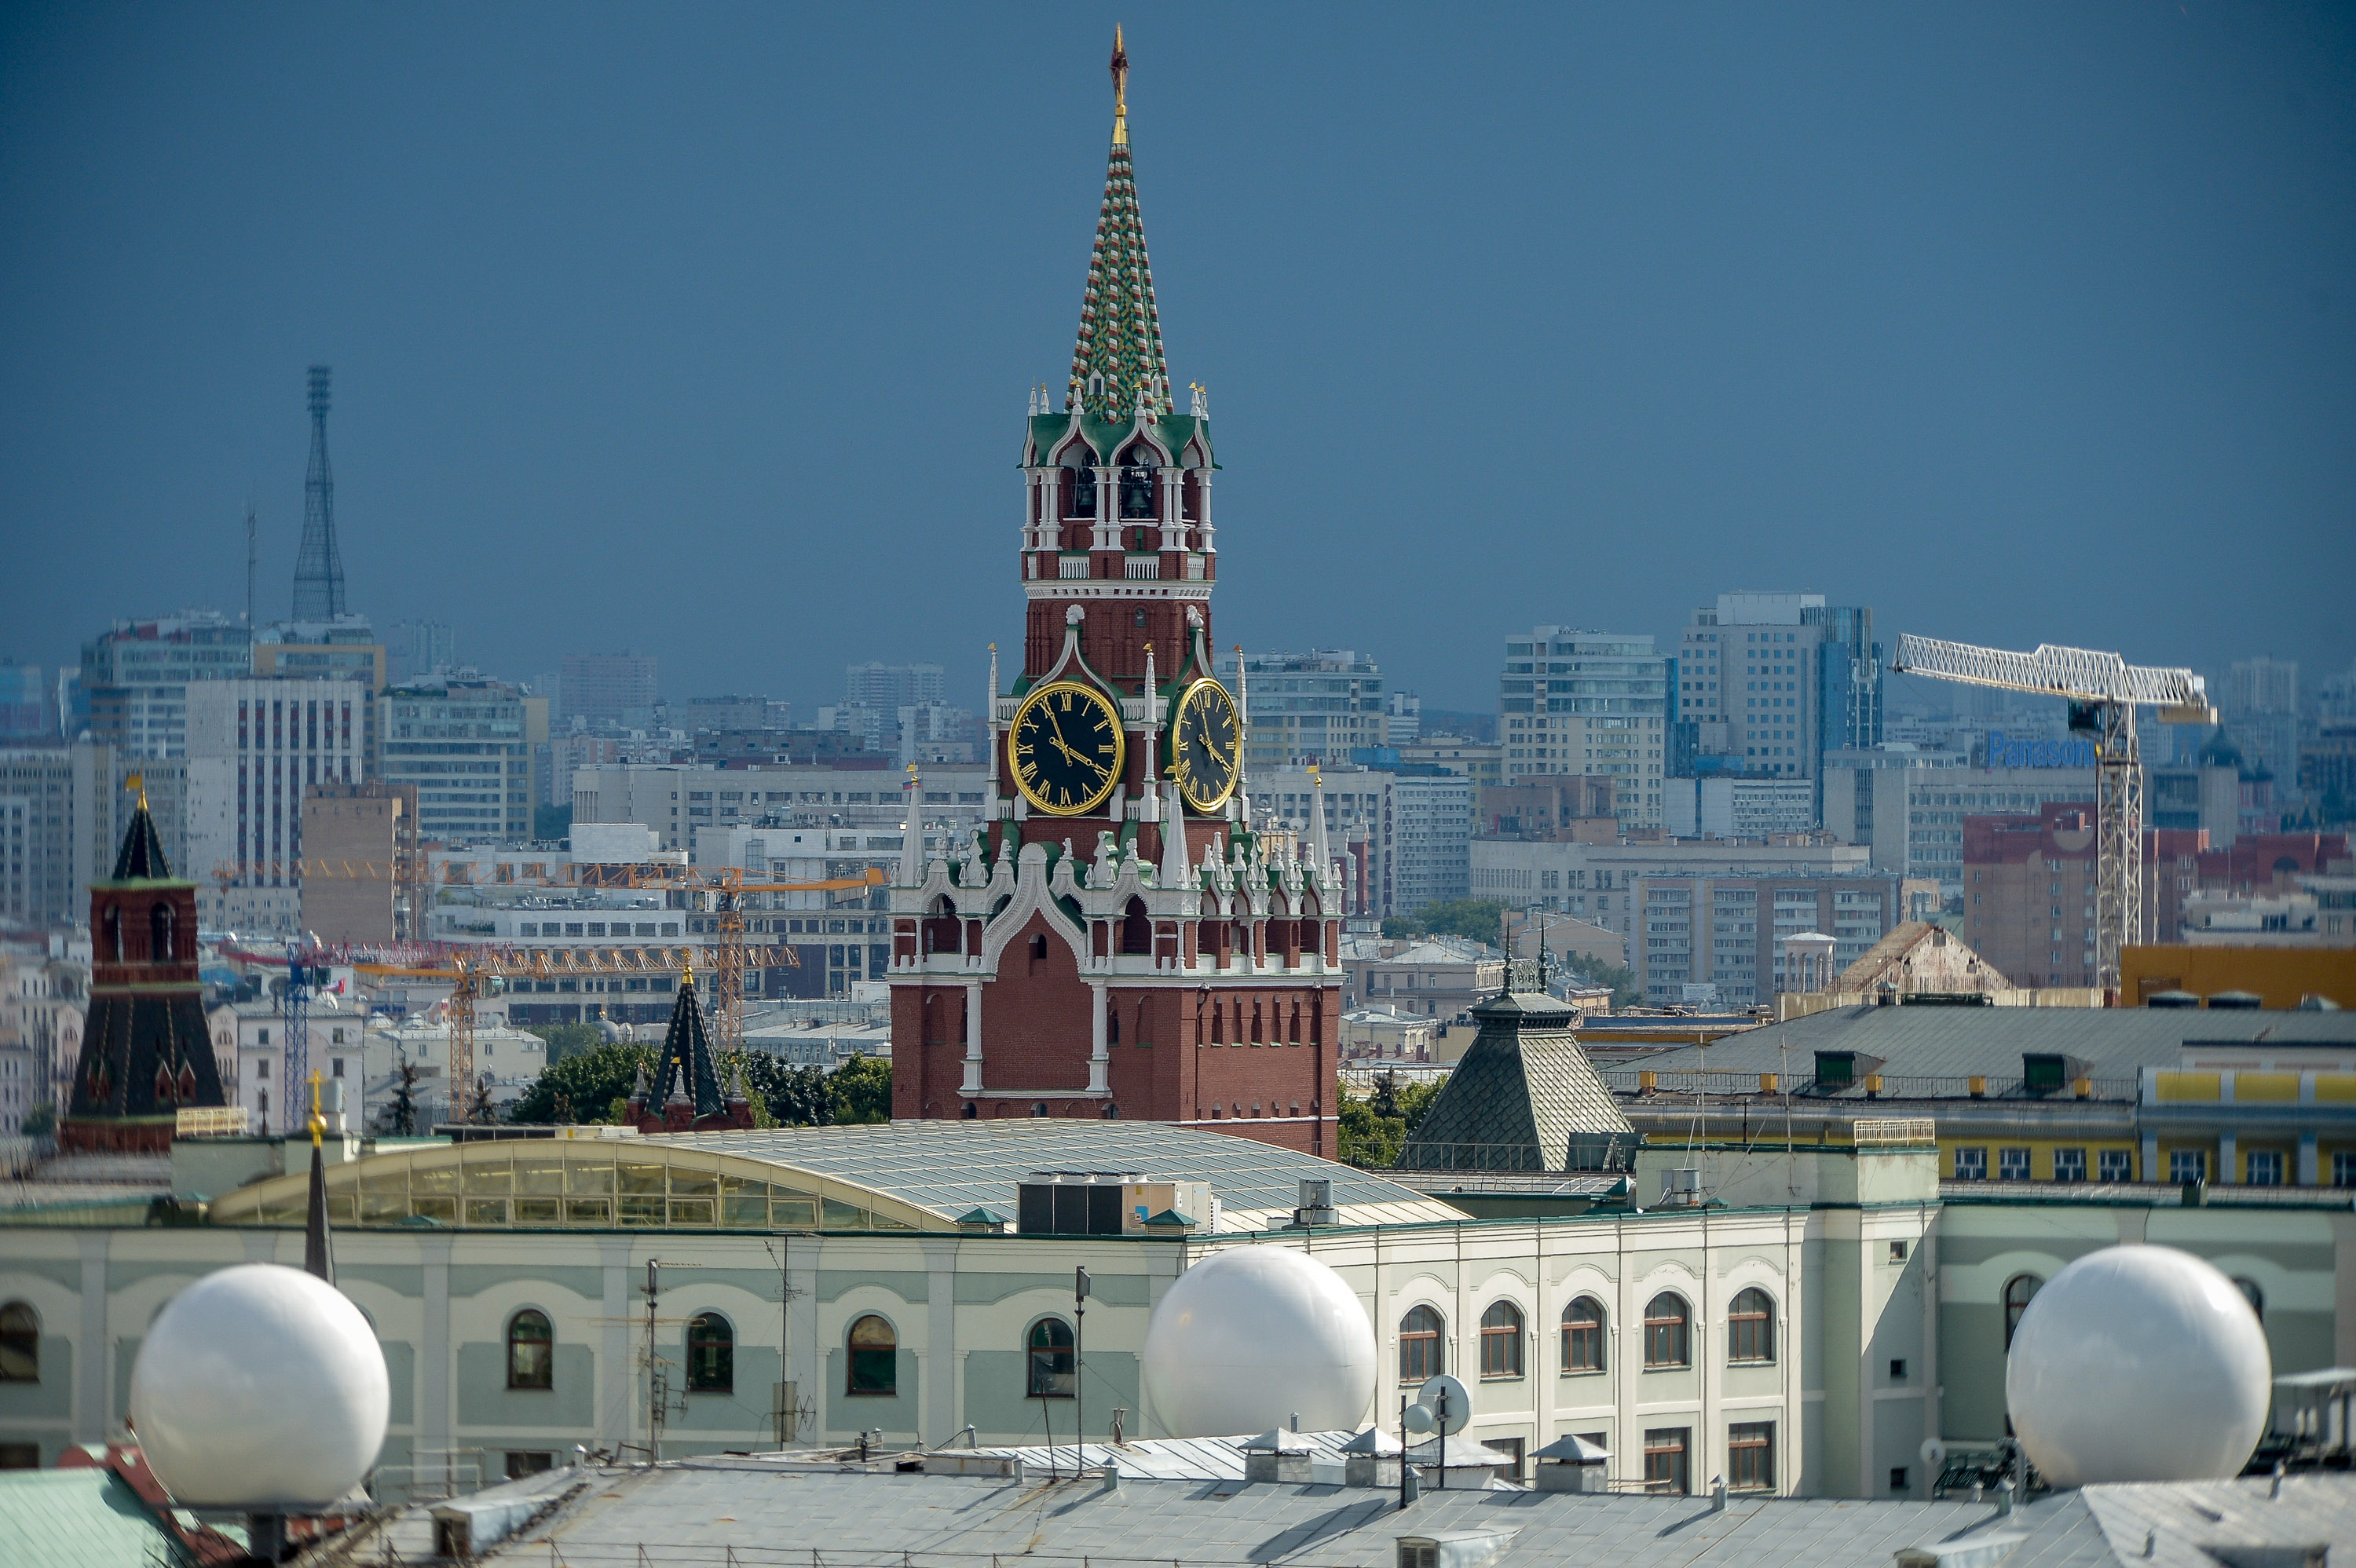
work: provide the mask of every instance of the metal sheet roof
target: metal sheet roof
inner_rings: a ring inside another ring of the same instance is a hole
[[[1372,1568],[1395,1563],[1398,1537],[1464,1530],[1514,1531],[1495,1566],[1607,1562],[1618,1568],[1740,1564],[1741,1568],[1886,1568],[1900,1550],[1985,1533],[2025,1536],[2006,1568],[2077,1568],[2145,1561],[2173,1568],[2216,1568],[2203,1545],[2313,1542],[2356,1550],[2356,1477],[2293,1477],[2271,1503],[2265,1480],[2101,1488],[2048,1497],[2001,1517],[1986,1502],[1735,1499],[1720,1512],[1706,1498],[1429,1489],[1406,1511],[1387,1488],[1206,1480],[1062,1481],[894,1473],[889,1460],[873,1468],[716,1456],[637,1471],[594,1471],[575,1501],[501,1550],[495,1560],[533,1564],[550,1559],[550,1540],[570,1568],[717,1563],[727,1549],[756,1549],[761,1561],[954,1567],[1001,1559],[1041,1566],[1285,1563],[1296,1568]],[[2156,1538],[2152,1558],[2142,1557],[2146,1529]]]
[[[1705,1048],[1683,1047],[1620,1064],[1667,1072],[1703,1069],[1744,1072],[1806,1072],[1816,1051],[1852,1051],[1880,1057],[1891,1075],[2018,1077],[2026,1051],[2083,1057],[2097,1076],[2130,1075],[2142,1067],[2175,1068],[2186,1041],[2356,1045],[2356,1013],[2175,1009],[1904,1006],[1863,1006],[1824,1012],[1742,1032]]]
[[[1035,1170],[1078,1169],[1135,1171],[1146,1178],[1205,1182],[1226,1206],[1222,1229],[1258,1229],[1287,1222],[1299,1202],[1299,1181],[1305,1177],[1329,1179],[1342,1224],[1462,1221],[1462,1212],[1387,1178],[1241,1136],[1159,1123],[1043,1118],[981,1121],[909,1121],[871,1125],[780,1128],[648,1138],[648,1144],[680,1144],[794,1166],[884,1192],[952,1220],[978,1206],[1015,1212],[1020,1181]]]

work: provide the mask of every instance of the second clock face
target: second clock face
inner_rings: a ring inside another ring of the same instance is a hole
[[[1223,805],[1236,786],[1240,764],[1240,743],[1237,710],[1231,699],[1218,681],[1205,678],[1194,681],[1179,698],[1172,722],[1169,773],[1186,802],[1199,812],[1211,812]]]
[[[1009,757],[1016,785],[1034,808],[1054,815],[1080,815],[1095,809],[1108,798],[1121,777],[1126,747],[1119,718],[1108,699],[1093,688],[1060,681],[1033,689],[1018,709],[1009,739]]]

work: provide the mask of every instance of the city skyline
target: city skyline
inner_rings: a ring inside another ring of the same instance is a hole
[[[1726,12],[1707,25],[1571,14],[1468,34],[1389,12],[1342,30],[1307,14],[1130,36],[1155,69],[1135,103],[1174,379],[1207,382],[1222,416],[1236,592],[1226,634],[1250,647],[1361,646],[1437,708],[1480,708],[1496,635],[1543,619],[1670,639],[1694,604],[1724,589],[1805,590],[1877,607],[1883,626],[2019,647],[2053,640],[2209,668],[2269,650],[2320,675],[2350,664],[2348,517],[2356,351],[2332,285],[2354,253],[2344,18],[2298,15],[1786,20]],[[625,13],[555,38],[525,9],[460,20],[448,55],[364,16],[17,19],[0,169],[19,211],[8,368],[12,656],[54,666],[113,618],[243,603],[243,509],[261,510],[263,620],[285,605],[301,516],[305,366],[335,365],[338,526],[354,609],[459,626],[470,662],[524,680],[584,647],[645,644],[679,693],[758,687],[812,701],[852,656],[941,663],[952,698],[982,679],[990,580],[1019,512],[1001,423],[1076,312],[1069,274],[1100,116],[1090,26],[1055,29],[1059,94],[980,14],[815,21],[710,12],[655,38]],[[1368,638],[1358,605],[1412,564],[1432,631]],[[935,609],[878,646],[872,602],[915,581]],[[744,662],[744,623],[780,600],[796,631]],[[341,108],[298,108],[322,73],[350,87]],[[1295,592],[1308,561],[1331,592]]]

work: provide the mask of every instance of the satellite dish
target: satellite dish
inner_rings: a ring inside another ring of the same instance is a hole
[[[1942,1440],[1933,1437],[1925,1439],[1919,1450],[1922,1461],[1926,1467],[1935,1468],[1944,1467],[1947,1455],[1947,1446]]]
[[[1452,1375],[1440,1374],[1426,1381],[1418,1391],[1417,1403],[1432,1410],[1444,1435],[1452,1435],[1465,1429],[1472,1413],[1471,1395],[1465,1386]]]
[[[1418,1434],[1428,1433],[1432,1429],[1435,1420],[1432,1411],[1422,1403],[1412,1403],[1406,1408],[1402,1422],[1408,1431]]]

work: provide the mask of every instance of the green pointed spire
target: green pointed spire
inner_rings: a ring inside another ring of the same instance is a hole
[[[1142,399],[1150,414],[1157,418],[1174,411],[1128,143],[1125,95],[1128,61],[1118,27],[1111,67],[1116,93],[1116,110],[1106,189],[1091,256],[1066,403],[1095,417],[1127,423]]]

